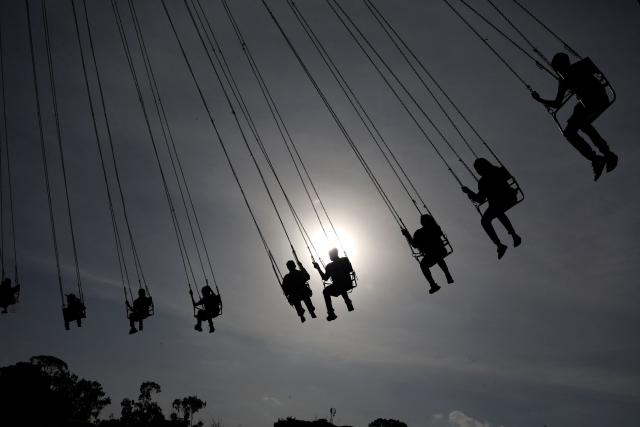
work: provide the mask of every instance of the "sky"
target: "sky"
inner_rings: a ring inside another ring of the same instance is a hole
[[[338,424],[362,426],[379,417],[400,419],[412,426],[582,427],[632,424],[640,404],[639,277],[640,192],[638,133],[640,53],[640,9],[635,1],[539,0],[529,5],[537,15],[604,71],[616,88],[618,99],[596,124],[621,160],[617,169],[594,183],[589,165],[563,138],[546,112],[443,3],[408,0],[375,2],[518,178],[527,198],[508,214],[524,241],[499,261],[472,205],[322,0],[299,1],[298,5],[361,98],[450,239],[455,252],[446,259],[457,282],[432,296],[396,225],[260,2],[233,0],[230,4],[333,220],[345,240],[360,283],[351,295],[356,311],[347,314],[343,302],[336,302],[338,320],[326,322],[319,277],[312,272],[311,284],[320,317],[301,324],[283,296],[158,0],[135,1],[151,58],[225,304],[213,335],[197,333],[171,220],[158,169],[108,0],[92,0],[88,5],[130,220],[156,310],[143,332],[130,337],[111,226],[69,2],[58,2],[48,12],[71,204],[88,315],[81,329],[63,330],[41,157],[24,2],[1,0],[9,131],[14,177],[17,245],[22,290],[20,304],[0,319],[1,366],[46,353],[64,359],[76,374],[100,381],[114,402],[102,415],[119,414],[119,400],[137,395],[140,382],[153,379],[164,387],[159,399],[166,409],[174,397],[195,394],[208,402],[203,418],[218,418],[229,426],[268,426],[279,417],[324,418],[334,406]],[[291,256],[289,247],[181,1],[167,2],[246,192],[281,269]],[[207,0],[205,7],[257,126],[291,198],[319,248],[327,246],[256,83],[219,2]],[[302,55],[410,229],[418,228],[419,219],[283,0],[269,0],[270,6]],[[56,224],[60,236],[65,291],[73,290],[73,269],[49,90],[45,90],[46,63],[39,2],[31,2],[48,154],[53,175]],[[411,78],[400,58],[359,0],[341,2],[403,77]],[[499,41],[500,46],[535,89],[552,97],[555,82]],[[518,12],[510,1],[498,1],[549,56],[560,46]],[[279,194],[274,192],[304,265],[311,271],[310,259]],[[415,80],[408,80],[414,92],[439,124],[443,120]],[[128,13],[123,13],[130,41],[135,37]],[[161,150],[164,167],[169,170],[167,153]],[[440,271],[433,269],[437,281],[445,283]],[[173,199],[180,197],[170,178]]]

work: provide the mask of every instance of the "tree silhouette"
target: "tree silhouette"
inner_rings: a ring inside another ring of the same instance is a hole
[[[188,396],[181,399],[175,399],[172,405],[175,411],[171,416],[172,420],[181,420],[190,427],[193,426],[193,420],[194,414],[206,406],[206,402],[203,401],[196,396]],[[200,427],[204,424],[200,422],[196,426]]]
[[[29,362],[20,362],[14,365],[0,368],[0,414],[3,414],[3,424],[31,426],[81,425],[95,421],[103,408],[111,402],[98,382],[82,379],[70,372],[65,362],[52,356],[37,356],[31,358]]]
[[[143,426],[154,427],[163,426],[165,423],[165,417],[160,407],[157,402],[153,401],[153,395],[161,392],[161,386],[154,382],[143,382],[140,387],[140,392],[137,402],[127,398],[123,399],[121,403],[121,417],[120,421],[122,426],[131,427]]]
[[[379,418],[369,424],[369,427],[408,427],[406,423],[397,420],[391,419],[385,419]]]

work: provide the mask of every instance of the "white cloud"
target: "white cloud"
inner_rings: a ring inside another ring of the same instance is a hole
[[[432,426],[436,427],[493,427],[488,421],[480,421],[465,413],[459,410],[454,410],[447,415],[440,413],[432,415]]]
[[[270,405],[277,406],[282,406],[282,402],[278,399],[274,397],[268,396],[264,396],[260,399],[264,402]]]
[[[489,422],[482,422],[473,418],[473,417],[467,415],[461,411],[456,410],[451,412],[448,417],[449,422],[454,425],[460,427],[490,427]]]

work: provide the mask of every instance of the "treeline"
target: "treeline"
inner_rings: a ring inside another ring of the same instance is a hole
[[[99,382],[82,378],[71,372],[65,362],[55,357],[43,355],[30,358],[28,362],[21,362],[0,368],[0,426],[5,427],[223,427],[221,422],[213,420],[207,423],[196,419],[196,414],[206,406],[206,402],[195,396],[190,396],[174,399],[168,417],[154,398],[161,391],[160,385],[149,381],[141,383],[137,399],[125,398],[120,402],[121,409],[119,418],[112,415],[106,419],[99,418],[103,409],[112,403],[111,398],[107,396]],[[324,419],[309,421],[302,421],[290,417],[276,421],[274,427],[338,427]],[[370,423],[368,427],[408,427],[405,423],[396,420],[379,418]]]
[[[27,361],[0,368],[0,425],[6,427],[221,427],[220,423],[211,422],[206,425],[202,422],[194,419],[197,412],[206,406],[206,402],[195,396],[188,396],[174,400],[168,418],[153,397],[162,391],[160,385],[154,382],[143,382],[137,399],[124,398],[121,403],[121,413],[119,419],[113,416],[103,421],[99,417],[103,409],[111,403],[111,399],[107,396],[100,383],[79,377],[70,371],[65,362],[53,356],[36,356]]]

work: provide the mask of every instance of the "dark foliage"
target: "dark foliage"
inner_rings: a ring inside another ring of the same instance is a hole
[[[173,400],[173,411],[167,419],[158,403],[154,401],[154,395],[161,392],[161,386],[154,382],[142,382],[137,400],[126,398],[121,402],[121,417],[104,420],[97,420],[103,408],[111,403],[111,399],[105,394],[100,383],[81,378],[70,372],[65,362],[53,356],[36,356],[25,362],[0,368],[0,410],[2,427],[191,427],[203,427],[203,422],[194,423],[194,415],[207,404],[195,395]]]
[[[29,362],[20,362],[14,365],[0,368],[0,411],[3,415],[5,426],[40,426],[44,427],[68,425],[79,426],[90,424],[95,421],[103,408],[111,402],[98,382],[82,379],[69,371],[65,362],[52,356],[38,356],[31,358]]]
[[[397,420],[391,419],[385,419],[379,418],[369,424],[369,427],[408,427],[406,423]]]

